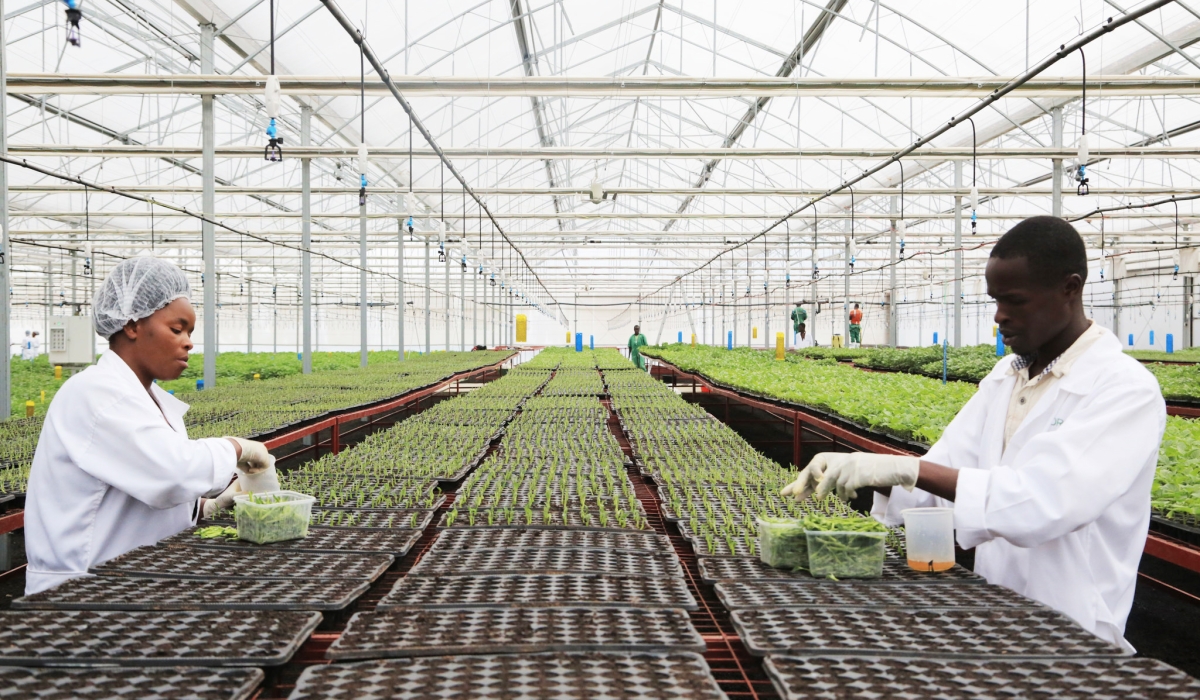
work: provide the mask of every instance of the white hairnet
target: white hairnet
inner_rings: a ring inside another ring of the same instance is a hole
[[[93,299],[93,322],[96,333],[106,339],[110,338],[124,327],[127,322],[144,319],[179,298],[190,298],[190,287],[184,272],[171,262],[156,257],[137,257],[122,261],[112,269]]]

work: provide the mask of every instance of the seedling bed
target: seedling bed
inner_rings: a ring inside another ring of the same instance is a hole
[[[381,494],[375,497],[376,504],[371,504],[372,496],[367,496],[363,501],[364,505],[358,505],[357,499],[353,497],[340,498],[334,503],[323,502],[322,497],[318,495],[318,500],[313,507],[314,513],[321,511],[353,511],[357,512],[366,511],[370,512],[409,513],[416,511],[432,511],[438,509],[446,500],[446,495],[441,493],[433,494],[428,494],[412,507],[401,506],[393,507],[380,504],[386,496]]]
[[[550,575],[417,576],[408,576],[400,580],[393,589],[378,605],[378,610],[400,607],[452,608],[461,607],[493,608],[586,606],[697,609],[697,604],[682,578],[668,577],[660,579],[628,577],[604,574],[556,574]]]
[[[432,610],[398,608],[384,612],[355,614],[345,631],[328,651],[327,657],[336,661],[465,653],[530,653],[556,651],[705,651],[705,642],[692,625],[686,612],[678,609],[594,608],[573,607],[569,608],[486,609],[468,608]]]
[[[609,508],[605,525],[600,524],[600,509],[594,505],[585,509],[568,505],[566,512],[560,507],[556,510],[552,507],[548,512],[543,508],[519,509],[512,507],[489,509],[478,508],[473,526],[468,509],[459,509],[451,525],[449,513],[444,514],[439,522],[438,527],[464,529],[475,528],[512,527],[529,530],[548,529],[562,529],[612,531],[649,531],[644,512],[639,505],[637,513],[641,518],[627,519],[623,528]],[[489,523],[487,516],[488,510],[493,510],[493,520]]]
[[[0,629],[5,629],[4,640],[0,644],[0,666],[77,665],[167,666],[176,665],[220,666],[276,666],[286,663],[320,623],[322,616],[314,612],[215,611],[141,612],[80,610],[60,611],[0,612]]]
[[[943,609],[917,609],[788,608],[784,609],[751,609],[732,611],[731,619],[750,653],[759,656],[770,654],[843,654],[869,656],[1005,657],[1120,656],[1124,651],[1085,630],[1067,616],[1052,610],[1002,608],[986,610]]]
[[[442,530],[430,550],[459,549],[523,547],[575,548],[636,552],[674,553],[669,540],[663,536],[646,532],[575,530],[549,530],[477,528],[467,530],[450,528]]]
[[[630,553],[621,551],[563,548],[505,548],[452,549],[432,549],[410,570],[409,575],[455,576],[459,575],[600,573],[634,577],[682,577],[683,573],[675,554]]]
[[[1169,517],[1158,513],[1153,513],[1151,518],[1150,531],[1158,532],[1192,545],[1200,546],[1200,518],[1184,513],[1176,513]]]
[[[797,657],[772,655],[765,660],[764,667],[784,700],[874,700],[880,698],[952,698],[990,700],[1005,698],[1027,698],[1043,700],[1180,700],[1200,697],[1200,681],[1160,661],[1147,658],[1060,659],[1046,660],[970,659],[957,660],[908,657],[874,658],[827,656]]]
[[[109,576],[199,579],[313,580],[324,579],[344,579],[373,581],[393,563],[394,557],[384,554],[325,554],[267,549],[224,551],[201,548],[153,545],[140,547],[90,568],[90,573]]]
[[[389,554],[398,559],[406,555],[423,534],[421,530],[380,530],[309,527],[308,537],[260,545],[235,538],[222,537],[206,539],[195,536],[196,527],[160,541],[159,545],[182,545],[218,549],[253,550],[269,550],[341,554]]]
[[[881,587],[873,582],[850,581],[832,582],[823,585],[783,580],[758,580],[754,581],[725,581],[715,584],[715,590],[722,603],[729,609],[806,607],[829,608],[954,608],[985,609],[1005,607],[1016,608],[1043,609],[1040,604],[1003,587],[986,584],[947,585],[940,583],[898,583]]]
[[[60,610],[79,609],[143,611],[189,610],[305,610],[334,611],[343,609],[368,590],[370,584],[364,580],[268,580],[238,579],[200,580],[105,576],[92,576],[72,579],[52,589],[13,600],[13,609],[56,609]]]
[[[345,528],[353,530],[373,529],[378,530],[423,530],[432,520],[437,508],[425,509],[357,509],[313,507],[310,523],[314,526],[328,528]],[[234,525],[233,510],[224,510],[218,512],[211,518],[200,521],[200,525]]]
[[[0,668],[0,698],[38,698],[48,700],[66,700],[70,698],[153,698],[161,700],[249,700],[265,677],[259,668],[211,668],[193,667],[125,668],[111,667],[76,669],[44,668]]]
[[[703,658],[693,653],[647,653],[577,652],[521,655],[510,654],[430,657],[312,666],[301,675],[289,700],[319,699],[324,700],[441,700],[451,697],[467,697],[478,700],[642,700],[647,697],[662,700],[726,700],[725,694],[718,689]]]
[[[491,483],[482,489],[460,489],[458,499],[465,504],[478,501],[480,507],[523,506],[529,504],[540,510],[545,503],[561,508],[564,502],[576,507],[582,500],[578,490],[576,478],[570,477],[565,488],[560,481],[543,478],[536,481],[525,481],[515,487],[508,483]],[[591,484],[584,486],[586,500],[611,500],[614,496],[613,491],[605,488],[606,484],[598,480],[599,489],[593,490]],[[622,499],[624,494],[618,491],[615,496]],[[622,472],[617,478],[622,480],[626,477]],[[619,490],[621,484],[613,483]]]
[[[707,557],[698,557],[698,566],[702,579],[708,583],[734,581],[783,579],[810,584],[832,583],[825,579],[817,579],[805,572],[797,572],[771,567],[756,559]],[[910,568],[904,560],[890,556],[885,559],[881,578],[872,580],[872,584],[887,583],[982,583],[985,579],[958,565],[946,571],[933,573],[916,571]]]

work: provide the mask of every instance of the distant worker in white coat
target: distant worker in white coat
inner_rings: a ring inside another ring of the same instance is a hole
[[[230,504],[239,490],[278,490],[273,458],[262,443],[235,438],[188,439],[183,419],[188,406],[154,384],[154,380],[174,380],[186,369],[195,320],[188,281],[176,265],[148,256],[121,261],[110,273],[93,301],[95,331],[110,343],[97,363],[67,380],[50,404],[32,463],[25,512],[25,532],[28,563],[25,594],[32,594],[86,574],[91,566],[181,531],[196,522],[202,496],[221,496],[202,505],[206,513]]]
[[[1150,493],[1165,423],[1165,405],[1155,378],[1135,360],[1123,353],[1118,338],[1086,317],[1082,297],[1088,262],[1083,241],[1071,225],[1054,217],[1032,217],[1012,228],[992,248],[986,270],[988,293],[997,303],[995,322],[1014,354],[1002,359],[924,457],[819,453],[783,493],[799,498],[834,493],[847,500],[863,487],[876,487],[874,516],[888,524],[901,524],[903,508],[940,505],[953,508],[957,543],[965,549],[975,548],[975,571],[987,579],[1063,612],[1098,636],[1132,651],[1124,636],[1150,517]]]

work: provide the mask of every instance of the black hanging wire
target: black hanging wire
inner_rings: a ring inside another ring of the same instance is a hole
[[[155,231],[154,203],[151,200],[150,207],[150,222],[151,240],[152,254],[155,250],[155,240],[156,236]]]
[[[360,133],[361,143],[365,145],[365,52],[365,39],[361,31],[359,34],[360,56]],[[363,172],[360,173],[360,183],[359,202],[360,206],[365,206],[366,202],[366,195],[367,179],[365,170],[366,166],[365,157],[359,167]]]
[[[898,255],[898,260],[902,261],[904,258],[906,226],[905,217],[905,184],[904,167],[902,161],[897,161],[900,168],[901,175],[900,186],[900,193],[899,212],[900,210],[899,224],[902,230],[900,232],[900,239]]]
[[[977,214],[976,209],[978,204],[977,199],[978,194],[976,187],[977,161],[977,142],[976,129],[973,118],[968,118],[972,131],[972,170],[971,209],[971,235],[977,235]]]
[[[813,210],[813,229],[814,247],[812,253],[812,277],[814,281],[818,278],[817,244],[818,236],[818,217],[817,208],[814,203]]]
[[[283,139],[278,133],[275,114],[269,114],[269,123],[266,133],[270,139],[264,150],[264,159],[273,162],[278,162],[282,160],[282,151],[281,146]],[[273,89],[270,85],[278,83],[274,81],[275,71],[275,22],[276,18],[275,5],[275,0],[271,0],[269,5],[270,49],[270,74],[272,81],[268,88],[268,106],[272,100],[276,100],[280,97],[277,93],[272,97],[270,93]],[[272,111],[269,105],[267,110]],[[277,105],[274,110],[279,110]]]
[[[71,45],[77,47],[81,47],[81,42],[80,23],[82,19],[82,0],[64,0],[66,7],[67,35],[67,42]]]
[[[91,276],[92,272],[92,254],[90,240],[90,189],[85,183],[85,253],[84,270],[85,276]],[[0,251],[0,264],[3,264],[3,251]]]
[[[1087,196],[1089,192],[1089,181],[1086,171],[1087,150],[1086,141],[1087,137],[1086,124],[1086,56],[1081,46],[1079,52],[1081,56],[1082,69],[1081,86],[1081,122],[1080,157],[1077,165],[1076,178],[1078,183],[1077,196]]]
[[[848,186],[851,197],[850,220],[849,245],[849,266],[851,274],[856,261],[855,226],[855,220],[854,216],[856,207],[855,202],[855,193],[853,187]]]
[[[1177,280],[1180,266],[1178,260],[1179,252],[1179,222],[1178,203],[1173,195],[1171,200],[1174,206],[1175,213],[1174,218],[1174,238],[1175,258],[1173,275],[1172,279]]]

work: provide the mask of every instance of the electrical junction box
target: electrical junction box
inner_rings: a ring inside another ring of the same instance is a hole
[[[94,332],[90,317],[82,316],[51,317],[49,324],[47,343],[50,365],[87,365],[94,361],[92,354],[92,336]]]

